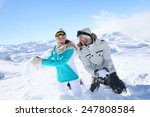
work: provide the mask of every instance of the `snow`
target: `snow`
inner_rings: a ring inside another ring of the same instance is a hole
[[[82,90],[82,94],[80,97],[76,97],[72,96],[71,91],[68,90],[68,94],[64,95],[60,95],[57,88],[56,72],[54,67],[34,66],[30,65],[30,59],[36,55],[47,58],[49,54],[55,43],[55,41],[43,42],[31,42],[23,44],[15,45],[0,45],[0,99],[10,100],[17,100],[15,99],[22,100],[69,100],[77,99],[86,100],[121,100],[123,99],[127,100],[131,100],[138,99],[136,100],[145,99],[150,99],[150,72],[149,68],[150,64],[150,42],[148,41],[139,42],[119,32],[116,32],[108,34],[102,34],[102,38],[108,42],[111,48],[112,52],[112,58],[116,68],[118,76],[126,83],[127,87],[127,91],[120,95],[114,93],[112,90],[105,86],[101,85],[98,91],[91,93],[89,89],[91,78],[90,74],[85,71],[77,55],[75,55],[75,63],[80,77],[85,84],[81,86]]]
[[[0,71],[0,79],[1,79],[5,77],[4,73],[1,73]]]

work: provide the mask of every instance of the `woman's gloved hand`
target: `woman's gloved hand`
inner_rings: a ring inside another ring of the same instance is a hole
[[[41,58],[37,56],[35,57],[31,60],[31,62],[34,66],[35,64],[35,66],[43,64],[42,63],[42,58]]]

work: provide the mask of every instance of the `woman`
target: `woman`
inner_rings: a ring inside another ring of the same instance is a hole
[[[99,88],[100,84],[108,85],[112,88],[114,92],[119,94],[123,92],[122,91],[126,90],[125,84],[124,84],[122,80],[121,81],[117,75],[116,70],[112,61],[111,56],[110,49],[107,43],[103,40],[97,39],[97,36],[93,33],[90,32],[92,31],[88,28],[83,28],[85,29],[80,30],[77,32],[77,36],[79,39],[78,48],[79,46],[79,57],[86,71],[90,73],[92,76],[92,82],[90,88],[90,89],[93,93],[94,90]]]
[[[80,82],[78,78],[79,78],[77,71],[75,67],[74,61],[74,57],[73,57],[75,52],[77,52],[77,49],[75,45],[71,41],[66,38],[66,33],[61,29],[57,32],[56,32],[55,36],[57,40],[57,44],[56,45],[53,49],[51,53],[51,54],[48,59],[42,59],[38,57],[35,57],[32,62],[34,65],[41,64],[47,66],[51,66],[56,67],[57,75],[58,84],[58,88],[61,94],[66,94],[67,92],[67,87],[69,83],[70,90],[71,89],[74,96],[77,95],[79,96],[81,93]]]

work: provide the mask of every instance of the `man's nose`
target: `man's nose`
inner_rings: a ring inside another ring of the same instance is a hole
[[[85,38],[80,38],[80,41],[83,41],[84,39]]]

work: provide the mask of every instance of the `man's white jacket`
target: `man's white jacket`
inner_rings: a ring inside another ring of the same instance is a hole
[[[111,57],[110,47],[108,45],[106,41],[102,40],[96,39],[93,43],[87,46],[81,46],[79,49],[79,57],[83,65],[87,72],[89,72],[93,77],[97,77],[95,75],[95,70],[108,69],[110,74],[116,71],[113,64]]]

